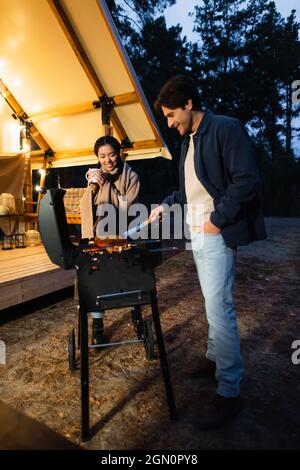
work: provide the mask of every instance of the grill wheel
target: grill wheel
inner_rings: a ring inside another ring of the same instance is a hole
[[[138,340],[143,339],[143,319],[142,315],[141,308],[140,306],[136,306],[131,308],[132,324],[133,322],[134,329],[136,333]]]

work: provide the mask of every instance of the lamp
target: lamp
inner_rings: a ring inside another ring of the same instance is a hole
[[[26,246],[26,234],[24,233],[18,233],[14,235],[15,241],[15,247],[18,248],[25,248]]]
[[[13,248],[13,237],[12,235],[8,235],[4,234],[3,236],[2,243],[2,249],[4,250],[8,250]]]
[[[39,192],[41,194],[46,194],[47,191],[45,187],[44,186],[36,185],[35,186],[35,191]]]

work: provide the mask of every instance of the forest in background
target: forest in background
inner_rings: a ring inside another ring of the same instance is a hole
[[[294,9],[286,19],[278,11],[274,2],[267,0],[205,0],[193,10],[194,29],[199,37],[198,42],[190,42],[182,33],[181,24],[167,28],[164,13],[166,8],[176,3],[176,0],[106,0],[124,45],[151,107],[159,90],[166,80],[177,74],[186,74],[193,77],[197,84],[207,107],[216,113],[229,115],[240,119],[245,125],[255,144],[258,163],[261,171],[264,212],[266,216],[300,216],[300,130],[296,119],[300,117],[300,100],[295,100],[294,82],[300,78],[300,44],[299,35],[300,25],[296,20]],[[177,170],[180,139],[176,131],[167,129],[165,121],[156,115],[157,122],[173,156],[173,162],[158,160],[131,162],[133,167],[139,172],[147,199],[147,194],[152,202],[160,202],[160,198],[177,186]],[[298,136],[298,149],[295,143]]]

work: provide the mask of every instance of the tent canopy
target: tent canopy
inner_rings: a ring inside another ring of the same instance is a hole
[[[29,131],[42,151],[33,152],[32,168],[40,168],[45,152],[53,161],[53,166],[69,166],[94,163],[93,144],[98,137],[105,134],[105,117],[108,112],[114,136],[124,143],[126,160],[161,156],[171,158],[125,50],[122,44],[104,0],[0,0],[1,11],[0,24],[0,90],[4,99],[0,99],[0,154],[19,153],[19,121],[27,122]],[[17,119],[12,119],[12,111]]]

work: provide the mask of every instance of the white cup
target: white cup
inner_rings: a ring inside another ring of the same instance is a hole
[[[91,183],[97,183],[97,179],[95,178],[95,174],[97,171],[97,169],[91,168],[86,172],[86,173],[85,177],[88,182]]]

